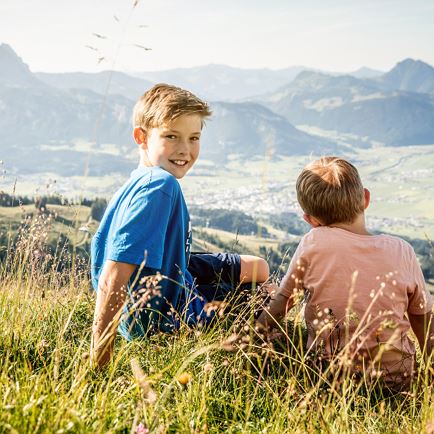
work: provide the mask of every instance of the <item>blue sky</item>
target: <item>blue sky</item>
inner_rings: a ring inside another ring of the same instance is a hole
[[[349,71],[365,66],[383,70],[389,69],[398,61],[410,56],[434,64],[434,1],[430,0],[321,0],[155,0],[151,2],[142,0],[133,8],[134,0],[0,0],[0,41],[11,45],[34,71],[95,71],[111,68],[127,71],[144,71],[218,63],[247,68],[282,68],[295,65],[302,65],[333,71]],[[153,51],[146,51],[134,44],[150,47]],[[96,38],[93,33],[103,34],[107,39]],[[95,47],[98,52],[85,46]]]

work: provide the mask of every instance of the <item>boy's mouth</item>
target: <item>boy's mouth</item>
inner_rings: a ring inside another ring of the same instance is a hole
[[[188,161],[184,160],[168,160],[172,163],[178,166],[182,167],[188,164]]]

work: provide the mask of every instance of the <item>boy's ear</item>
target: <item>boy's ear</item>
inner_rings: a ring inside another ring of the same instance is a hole
[[[315,228],[317,227],[322,226],[321,222],[320,222],[314,217],[310,215],[306,214],[304,214],[303,217],[304,220],[310,225]]]
[[[133,136],[135,141],[137,145],[143,149],[146,149],[147,141],[147,136],[146,132],[143,128],[139,127],[135,127],[133,131]]]
[[[364,207],[365,209],[369,206],[370,202],[370,191],[368,189],[364,188]]]

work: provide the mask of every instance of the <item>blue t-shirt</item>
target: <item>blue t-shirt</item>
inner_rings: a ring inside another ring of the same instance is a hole
[[[202,308],[207,301],[197,293],[187,268],[191,242],[191,228],[188,210],[179,183],[173,175],[158,167],[139,166],[131,175],[129,179],[116,193],[108,205],[91,245],[92,281],[93,288],[97,291],[100,274],[106,260],[135,264],[142,270],[142,274],[133,273],[129,287],[129,302],[125,309],[119,329],[122,335],[129,340],[135,336],[141,336],[157,330],[168,331],[178,328],[181,319],[191,325],[200,320],[207,320]],[[160,296],[144,297],[143,302],[137,301],[145,292],[140,285],[143,276],[149,273],[149,269],[158,270],[165,277],[159,284]],[[131,309],[134,303],[136,308]]]

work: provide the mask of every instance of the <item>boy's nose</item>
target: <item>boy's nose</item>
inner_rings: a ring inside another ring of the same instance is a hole
[[[177,149],[177,153],[182,154],[187,154],[189,150],[189,146],[186,140],[180,139],[178,143]]]

